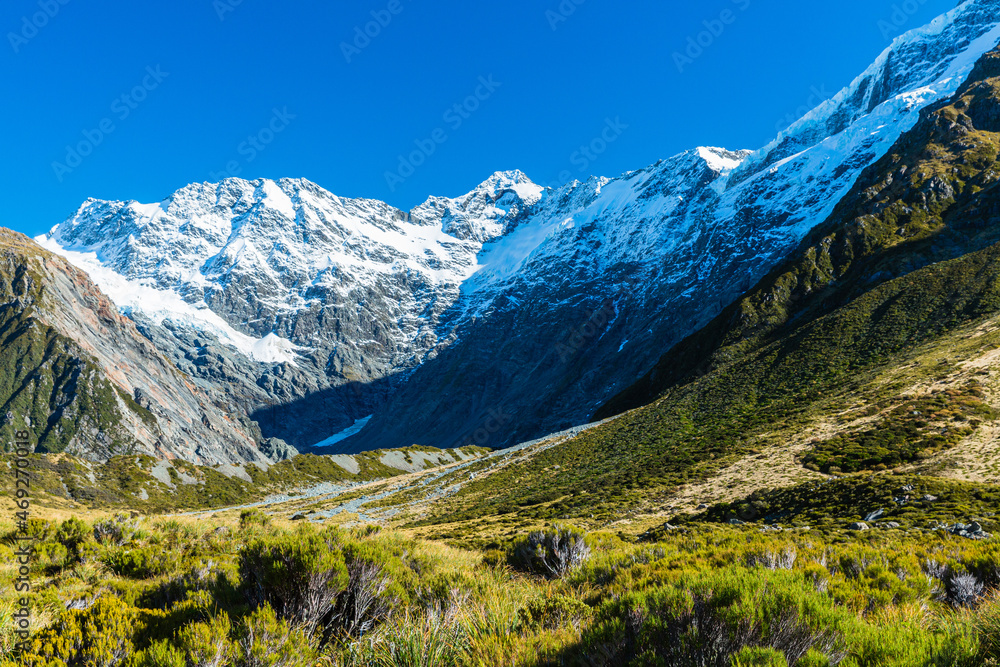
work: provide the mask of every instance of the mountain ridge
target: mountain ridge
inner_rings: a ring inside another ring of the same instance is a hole
[[[233,414],[204,387],[196,386],[181,375],[89,279],[85,273],[16,232],[0,229],[0,293],[8,300],[0,306],[2,384],[0,388],[1,431],[11,443],[14,429],[29,430],[40,452],[66,452],[102,460],[126,453],[143,453],[165,458],[183,458],[210,465],[250,462],[266,466],[273,460],[259,448],[267,447],[257,427],[247,417]]]
[[[664,348],[697,330],[779,264],[850,190],[863,169],[876,162],[918,120],[921,109],[956,91],[980,55],[1000,41],[995,0],[977,0],[897,39],[860,78],[756,152],[694,149],[615,179],[593,178],[554,190],[537,187],[519,171],[498,172],[470,193],[454,199],[433,197],[406,214],[379,201],[343,199],[301,179],[191,185],[156,206],[92,201],[39,241],[85,267],[183,371],[224,384],[241,411],[266,420],[265,433],[304,449],[367,419],[361,432],[338,443],[344,452],[415,444],[448,447],[469,441],[500,407],[513,416],[482,443],[499,448],[579,424],[656,364]],[[592,334],[594,318],[606,320]]]

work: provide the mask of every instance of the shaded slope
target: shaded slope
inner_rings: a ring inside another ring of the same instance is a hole
[[[601,405],[656,365],[663,352],[706,324],[793,252],[808,231],[828,218],[837,202],[848,194],[863,169],[885,155],[901,134],[917,124],[921,108],[952,95],[968,76],[979,57],[995,46],[1000,35],[996,25],[1000,4],[987,0],[970,2],[895,41],[863,74],[836,95],[756,152],[724,153],[711,148],[693,151],[616,179],[591,181],[575,189],[554,192],[530,210],[521,232],[550,223],[558,232],[528,255],[504,289],[471,325],[457,329],[458,341],[422,365],[358,435],[342,444],[345,449],[418,443],[442,446],[469,442],[502,448],[582,423]],[[596,192],[593,200],[567,206],[560,203],[589,188]],[[501,425],[494,416],[499,411],[507,418]],[[492,252],[480,257],[489,268]]]
[[[723,464],[748,451],[769,432],[807,423],[813,411],[835,399],[883,392],[872,384],[877,373],[898,363],[908,350],[1000,312],[1000,198],[997,193],[1000,102],[1000,54],[987,55],[955,98],[932,109],[882,162],[870,169],[824,228],[811,236],[797,255],[714,321],[711,327],[690,338],[663,358],[656,373],[618,402],[656,400],[518,466],[466,486],[460,495],[460,511],[443,513],[430,521],[445,522],[486,512],[538,512],[545,516],[579,516],[596,511],[610,515],[650,498],[664,497],[681,484],[709,476]],[[888,466],[912,460],[918,452],[898,448],[884,457]]]

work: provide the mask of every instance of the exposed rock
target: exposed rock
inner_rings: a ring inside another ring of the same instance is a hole
[[[216,402],[214,395],[193,385],[135,327],[82,271],[21,235],[0,228],[0,322],[8,333],[0,353],[0,372],[7,378],[8,393],[0,397],[13,417],[0,425],[0,440],[12,441],[13,429],[29,428],[40,452],[65,452],[100,462],[118,454],[139,453],[160,457],[176,457],[203,464],[236,463],[268,460],[257,448],[259,435],[246,417],[225,418],[226,406]],[[26,416],[41,412],[47,420],[28,425]]]
[[[866,523],[862,522],[856,522],[848,525],[848,530],[855,531],[867,531],[871,529]]]
[[[992,535],[984,531],[978,522],[974,521],[968,524],[959,523],[949,526],[943,526],[944,529],[954,535],[968,539],[977,540],[991,539]]]
[[[278,462],[290,459],[299,454],[296,449],[284,441],[278,438],[266,438],[260,443],[259,450],[274,462]]]

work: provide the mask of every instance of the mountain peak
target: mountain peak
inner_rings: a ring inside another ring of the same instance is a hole
[[[742,150],[732,151],[724,148],[714,147],[698,147],[695,151],[697,155],[707,163],[710,169],[722,173],[727,173],[737,168],[748,157],[754,153],[750,150]]]
[[[535,184],[529,177],[519,170],[511,170],[509,171],[499,171],[495,172],[466,197],[472,197],[484,192],[496,198],[500,197],[506,192],[512,191],[526,203],[534,203],[539,200],[544,188]]]

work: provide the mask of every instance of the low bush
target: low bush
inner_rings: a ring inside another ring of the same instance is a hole
[[[27,650],[21,653],[16,663],[5,663],[25,667],[114,667],[122,664],[133,653],[133,637],[138,612],[119,599],[111,597],[103,597],[87,610],[72,610],[63,612],[53,625],[34,636],[28,644]]]
[[[160,576],[170,573],[176,563],[176,555],[166,551],[153,549],[148,547],[141,547],[137,548],[117,548],[109,550],[104,557],[103,562],[111,571],[120,576],[131,579],[146,579]]]
[[[135,536],[138,526],[138,520],[124,513],[120,513],[112,518],[96,522],[93,531],[95,540],[100,544],[110,546],[122,546],[126,544]]]
[[[228,614],[221,612],[208,621],[190,624],[181,629],[178,634],[176,642],[182,653],[186,657],[188,665],[195,665],[199,667],[223,667],[230,664],[235,654],[235,646],[230,637],[232,627]]]
[[[239,521],[240,529],[245,531],[255,527],[261,527],[265,528],[271,526],[272,522],[271,518],[258,508],[251,508],[241,512]]]
[[[592,609],[584,603],[574,598],[560,595],[535,599],[517,613],[522,627],[529,630],[557,630],[566,626],[579,627],[592,616]]]
[[[551,529],[533,532],[515,542],[508,551],[508,562],[515,569],[553,579],[564,577],[582,565],[590,555],[591,551],[582,532],[567,526],[557,526]]]
[[[391,555],[366,543],[353,542],[333,530],[320,533],[307,529],[297,533],[257,539],[239,554],[240,575],[246,598],[255,609],[270,605],[279,618],[304,629],[311,637],[322,627],[324,641],[336,635],[360,636],[388,617],[395,603],[403,597],[402,588],[388,575],[391,570],[403,575]]]
[[[788,662],[784,654],[774,648],[746,647],[733,657],[730,664],[734,667],[788,667]]]
[[[265,604],[249,615],[243,622],[235,647],[238,664],[247,667],[312,667],[318,654],[311,645],[307,636],[301,629],[294,628],[284,621],[279,619],[272,608]]]
[[[311,635],[332,611],[339,597],[346,589],[349,577],[342,553],[317,533],[306,535],[285,535],[272,538],[255,540],[240,553],[239,564],[242,586],[248,601],[255,609],[268,604],[282,619],[305,628]]]
[[[728,568],[685,576],[669,585],[658,586],[605,603],[598,611],[598,620],[587,636],[588,653],[610,656],[609,664],[724,665],[736,660],[735,665],[782,664],[773,662],[746,662],[779,652],[793,666],[811,650],[826,656],[835,664],[847,656],[843,632],[853,619],[846,611],[836,609],[829,598],[819,593],[801,573]],[[771,649],[762,653],[757,649]]]

